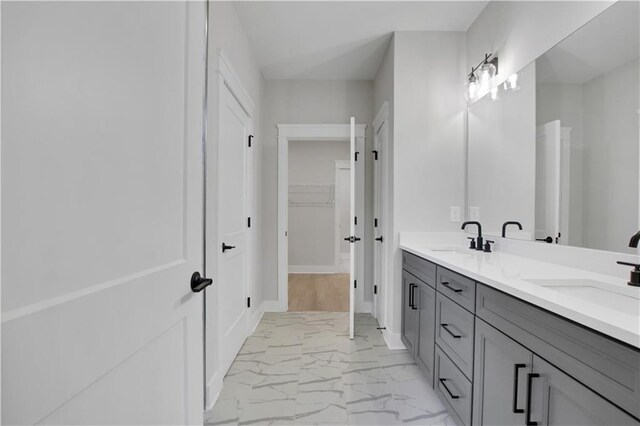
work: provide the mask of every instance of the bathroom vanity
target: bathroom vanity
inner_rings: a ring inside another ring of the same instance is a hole
[[[503,253],[485,253],[466,250],[462,247],[430,248],[422,244],[402,244],[403,254],[402,299],[402,339],[457,422],[462,425],[575,424],[638,424],[640,417],[640,300],[637,289],[609,289],[606,282],[571,279],[572,269]],[[612,303],[620,302],[618,312],[610,306],[596,307],[608,294]],[[583,316],[591,316],[593,328],[584,326]],[[554,275],[558,279],[527,278]],[[623,324],[624,319],[635,320],[636,324]],[[547,273],[533,272],[546,266]]]

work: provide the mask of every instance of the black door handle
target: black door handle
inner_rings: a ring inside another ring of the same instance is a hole
[[[518,392],[518,388],[519,370],[526,367],[526,364],[514,364],[514,375],[513,396],[513,400],[512,409],[513,413],[524,413],[524,409],[517,408]]]
[[[354,236],[353,239],[354,242],[361,241],[361,238]]]
[[[375,238],[375,240],[381,242],[382,244],[383,240],[383,236],[379,236],[381,237]]]
[[[527,376],[527,393],[526,412],[527,410],[526,417],[526,426],[535,426],[539,423],[531,420],[531,416],[532,384],[532,379],[540,377],[540,375],[536,373],[529,373]]]
[[[344,238],[344,241],[350,242],[354,242],[352,241],[353,237],[349,236],[351,237],[348,237]]]
[[[213,283],[213,280],[208,278],[203,277],[197,271],[192,274],[190,283],[192,291],[197,293],[201,291]]]
[[[223,242],[222,245],[222,251],[223,253],[228,250],[234,249],[237,247],[235,246],[228,245]]]
[[[535,240],[538,241],[542,241],[550,244],[553,243],[553,238],[550,236],[545,237],[547,238],[537,239]]]
[[[463,336],[455,334],[448,328],[449,324],[440,324],[440,326],[448,332],[453,338],[458,339],[462,337]]]
[[[440,378],[439,380],[442,385],[445,389],[452,399],[459,399],[459,395],[454,395],[450,390],[445,383],[448,380],[444,378]]]

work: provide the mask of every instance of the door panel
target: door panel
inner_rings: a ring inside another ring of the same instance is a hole
[[[473,423],[479,425],[524,425],[526,413],[526,383],[527,373],[531,372],[532,353],[480,319],[476,319],[475,367],[474,372],[474,418]],[[513,392],[517,388],[517,395]]]
[[[247,222],[247,173],[248,139],[251,129],[251,119],[225,85],[221,90],[222,102],[220,116],[219,163],[219,245],[213,249],[219,250],[219,269],[218,298],[220,337],[220,349],[221,371],[225,373],[247,337],[248,330],[247,285],[248,258],[247,241],[248,237]],[[223,243],[234,248],[222,251]]]
[[[531,420],[538,421],[540,425],[556,425],[561,426],[574,425],[578,426],[616,425],[638,425],[637,421],[627,414],[579,382],[542,359],[534,355],[533,360],[533,371],[540,376],[533,379],[533,397],[532,416]]]
[[[350,123],[350,210],[350,235],[352,239],[350,246],[350,267],[349,316],[349,334],[351,339],[354,339],[355,329],[354,321],[355,317],[355,294],[356,268],[356,242],[353,237],[356,236],[355,216],[356,208],[356,194],[355,187],[356,165],[355,159],[356,153],[355,126],[355,118],[351,116]],[[364,285],[361,281],[360,286]]]
[[[201,143],[202,118],[204,7],[199,3],[19,2],[2,4],[3,93],[2,162],[2,283],[2,423],[7,424],[59,423],[68,424],[197,424],[202,422],[202,296],[191,292],[189,280],[192,272],[202,268],[202,166]]]

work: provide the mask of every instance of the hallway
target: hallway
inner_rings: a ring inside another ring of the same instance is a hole
[[[348,313],[336,312],[288,312],[284,313],[266,313],[254,334],[248,338],[224,379],[224,387],[213,410],[205,414],[205,425],[263,424],[333,424],[386,425],[406,423],[426,425],[454,425],[453,421],[413,360],[406,351],[390,351],[377,328],[377,321],[370,314],[356,314],[356,339],[348,340]]]

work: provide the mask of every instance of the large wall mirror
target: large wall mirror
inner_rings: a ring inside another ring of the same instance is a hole
[[[490,93],[469,106],[468,189],[468,209],[478,215],[488,233],[499,234],[503,223],[512,220],[522,223],[524,229],[509,228],[509,237],[620,252],[635,252],[628,245],[630,237],[640,229],[640,74],[639,63],[640,41],[640,3],[622,1],[616,3],[519,72],[515,89],[501,86],[497,92]]]

